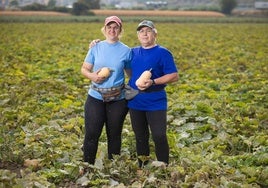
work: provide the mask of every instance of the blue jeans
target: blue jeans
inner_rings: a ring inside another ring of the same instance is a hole
[[[120,154],[121,146],[121,135],[124,121],[127,114],[128,113],[127,102],[125,99],[116,101],[104,102],[101,100],[96,99],[88,95],[84,108],[85,118],[85,135],[83,147],[84,157],[84,161],[94,165],[95,161],[96,155],[98,148],[98,142],[102,132],[103,128],[105,124],[106,130],[108,150],[108,158],[112,160],[112,155],[116,154]]]

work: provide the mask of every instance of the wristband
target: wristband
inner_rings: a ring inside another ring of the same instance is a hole
[[[156,85],[155,81],[156,80],[152,79],[152,85]]]

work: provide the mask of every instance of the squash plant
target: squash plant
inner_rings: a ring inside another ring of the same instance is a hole
[[[154,147],[151,141],[152,152],[149,165],[142,169],[138,169],[134,136],[128,115],[125,121],[123,132],[122,154],[111,161],[107,160],[105,131],[101,137],[95,166],[83,162],[81,149],[84,133],[83,107],[90,82],[81,75],[80,68],[88,49],[89,40],[103,37],[100,31],[101,23],[6,23],[0,25],[1,32],[0,55],[0,81],[1,89],[0,100],[0,187],[89,187],[93,186],[106,187],[262,187],[268,187],[268,116],[267,109],[268,77],[267,46],[268,40],[267,25],[250,23],[246,24],[179,24],[157,23],[158,33],[158,43],[168,48],[173,54],[179,70],[180,80],[167,86],[168,100],[168,136],[170,147],[170,164],[166,168],[159,162],[155,161]],[[132,47],[138,44],[135,30],[137,23],[124,23],[125,30],[122,41]],[[36,161],[35,165],[30,165],[29,161]]]

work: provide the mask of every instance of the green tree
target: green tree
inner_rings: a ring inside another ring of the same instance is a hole
[[[227,14],[231,14],[232,10],[236,7],[237,3],[236,0],[220,0],[221,9],[222,13]]]
[[[47,7],[51,9],[55,7],[56,5],[56,0],[49,0]]]
[[[11,2],[10,0],[9,6],[13,8],[15,8],[19,6],[19,4],[17,0],[12,0]]]
[[[72,13],[74,15],[87,15],[89,14],[89,10],[88,6],[83,3],[79,2],[75,2],[74,4],[73,2],[73,6]]]
[[[87,5],[89,9],[100,9],[100,0],[78,0],[78,3],[81,3],[86,5],[86,7]]]
[[[37,3],[32,3],[34,4],[27,5],[21,8],[21,9],[25,11],[29,10],[34,11],[42,11],[46,10],[47,7],[44,5]]]

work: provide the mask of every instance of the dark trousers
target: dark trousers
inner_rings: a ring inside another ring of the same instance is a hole
[[[112,155],[116,154],[120,154],[121,146],[121,136],[124,120],[128,112],[127,103],[125,99],[123,100],[107,102],[103,102],[102,100],[98,100],[88,95],[85,105],[84,109],[85,115],[85,135],[83,147],[84,157],[84,161],[94,165],[95,161],[96,155],[98,148],[98,142],[101,135],[104,124],[105,124],[106,130],[108,150],[108,158],[112,160]]]
[[[130,114],[132,126],[133,130],[135,134],[136,142],[137,155],[140,156],[149,156],[150,154],[149,139],[150,132],[149,131],[150,128],[152,134],[152,138],[154,142],[155,146],[155,153],[158,161],[166,162],[164,163],[168,164],[169,160],[169,147],[166,133],[167,125],[167,116],[166,111],[141,111],[130,109]],[[142,162],[143,161],[139,160],[139,166],[143,166]]]

